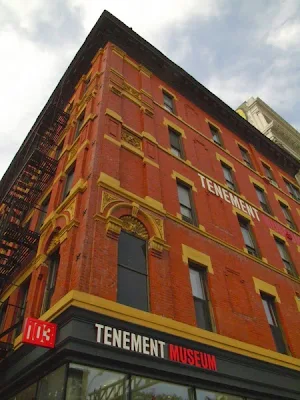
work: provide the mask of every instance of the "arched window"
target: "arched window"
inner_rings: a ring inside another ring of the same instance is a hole
[[[42,314],[47,311],[50,307],[52,297],[55,289],[57,273],[59,265],[60,257],[59,253],[59,249],[58,249],[48,257],[47,264],[48,262],[48,275],[45,289],[43,302],[41,314]]]
[[[118,277],[117,300],[120,303],[132,307],[146,311],[149,309],[148,298],[148,282],[147,259],[147,243],[148,235],[146,230],[141,222],[130,216],[122,217],[124,231],[123,229],[119,235],[118,250]]]

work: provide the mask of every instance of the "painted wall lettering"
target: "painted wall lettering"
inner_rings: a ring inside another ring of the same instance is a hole
[[[223,199],[230,204],[237,208],[246,213],[250,216],[260,221],[258,210],[250,205],[245,201],[219,185],[202,175],[198,174],[201,181],[202,187],[206,189],[211,193]]]
[[[96,323],[96,339],[97,343],[119,348],[126,350],[172,361],[197,367],[198,368],[207,369],[213,371],[217,371],[217,364],[216,357],[213,355],[193,349],[190,349],[171,344],[167,344],[163,341],[146,336],[137,334],[102,324]]]

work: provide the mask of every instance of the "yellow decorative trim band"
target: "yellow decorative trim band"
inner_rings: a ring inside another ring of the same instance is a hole
[[[300,312],[300,296],[297,295],[294,297],[295,299],[298,311]]]
[[[157,163],[150,159],[146,157],[144,157],[143,160],[144,162],[149,164],[159,169],[160,168],[158,163]]]
[[[145,131],[143,131],[142,134],[142,136],[150,141],[155,144],[157,144],[158,143],[155,137],[149,133]]]
[[[176,180],[178,179],[179,180],[185,183],[192,188],[193,191],[197,192],[197,190],[193,181],[189,179],[177,172],[173,170],[171,177]]]
[[[216,159],[230,167],[235,173],[236,171],[234,165],[229,160],[218,153],[216,153]]]
[[[103,172],[101,172],[97,182],[98,186],[101,183],[106,183],[108,186],[118,188],[120,187],[120,181],[110,176]]]
[[[104,134],[104,139],[105,139],[111,142],[119,147],[121,147],[121,142],[120,142],[112,137],[106,134]]]
[[[188,264],[189,261],[193,261],[201,265],[206,267],[209,273],[214,274],[210,256],[199,251],[184,244],[182,244],[182,259],[185,264]]]
[[[171,319],[132,308],[118,303],[85,293],[73,290],[67,294],[45,313],[39,318],[44,321],[52,321],[71,306],[83,309],[123,321],[141,326],[181,338],[217,348],[255,359],[275,365],[295,370],[300,371],[300,359],[286,355],[254,345],[250,344],[199,328]],[[15,346],[20,343],[21,335],[15,341]]]
[[[276,302],[281,303],[281,301],[277,291],[276,287],[268,283],[257,278],[253,277],[254,284],[256,293],[257,293],[260,295],[261,292],[263,292],[272,296],[275,298]]]

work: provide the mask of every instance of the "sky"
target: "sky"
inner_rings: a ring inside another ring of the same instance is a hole
[[[1,85],[0,108],[0,177],[3,175],[65,70],[105,8],[161,51],[234,109],[250,97],[260,97],[295,128],[300,130],[300,70],[300,0],[151,0],[146,1],[136,0],[0,0],[0,81]]]

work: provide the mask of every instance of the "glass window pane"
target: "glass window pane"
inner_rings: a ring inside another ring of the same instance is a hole
[[[154,379],[132,376],[131,381],[131,388],[132,400],[188,400],[192,398],[189,394],[189,388],[187,387],[170,383],[153,380]]]
[[[285,247],[283,243],[279,242],[276,239],[276,243],[277,247],[282,259],[288,260],[288,257],[287,256]]]
[[[147,273],[146,264],[146,242],[143,240],[127,233],[122,230],[119,236],[118,249],[118,264],[125,266],[141,273],[145,274]]]
[[[223,170],[224,176],[226,180],[227,181],[234,183],[233,182],[232,176],[231,169],[228,168],[224,166],[223,165]]]
[[[268,300],[263,298],[262,299],[263,305],[267,319],[268,323],[271,325],[276,325],[272,311],[271,306]]]
[[[244,241],[247,246],[249,246],[253,248],[255,248],[255,246],[251,235],[248,228],[244,226],[241,226],[241,229]]]
[[[66,400],[100,399],[111,400],[126,400],[127,380],[125,375],[120,373],[103,370],[75,364],[70,364],[68,376],[66,395]]]
[[[190,219],[192,219],[192,213],[190,209],[183,206],[180,206],[180,209],[181,215],[186,217]]]
[[[40,380],[38,387],[38,393],[37,400],[64,400],[65,375],[66,366],[62,366],[46,376]]]
[[[238,396],[231,395],[223,393],[207,391],[206,390],[196,389],[196,400],[243,400],[243,398]]]
[[[177,186],[178,191],[179,203],[189,208],[191,208],[189,193],[189,189],[179,184]]]
[[[206,299],[205,293],[203,285],[203,278],[202,274],[198,271],[194,269],[190,268],[190,279],[191,283],[192,291],[193,296],[204,300]]]
[[[9,400],[35,400],[36,398],[36,393],[37,383],[35,383],[30,386],[22,391],[12,398]]]
[[[118,286],[117,301],[122,304],[142,310],[148,311],[147,276],[123,267],[119,266],[118,269]]]
[[[195,298],[194,301],[196,317],[197,325],[199,327],[206,330],[211,330],[211,321],[208,304],[207,301],[203,300],[199,300]]]
[[[179,157],[181,157],[181,153],[180,152],[177,148],[173,147],[171,147],[171,153],[176,156]]]

